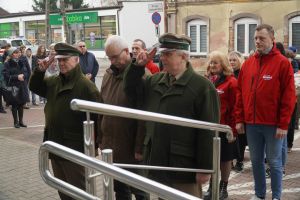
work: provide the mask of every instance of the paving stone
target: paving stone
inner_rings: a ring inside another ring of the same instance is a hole
[[[38,153],[38,149],[42,142],[44,118],[43,111],[43,106],[38,106],[33,109],[25,110],[24,117],[24,121],[30,127],[17,129],[12,127],[12,116],[10,111],[6,114],[0,114],[0,200],[38,200],[42,199],[49,200],[58,200],[59,198],[56,190],[47,185],[42,179],[39,172]],[[295,132],[295,138],[293,150],[288,156],[286,170],[287,175],[283,179],[283,191],[282,200],[300,200],[300,170],[299,166],[300,162],[300,131]],[[253,187],[254,187],[252,173],[252,168],[249,159],[249,153],[247,150],[245,157],[245,170],[241,173],[232,172],[230,178],[228,188],[229,196],[229,200],[248,200],[254,194]],[[99,176],[96,180],[97,186],[96,196],[103,197],[102,179]],[[271,199],[270,184],[269,178],[267,181],[267,199]],[[155,195],[151,195],[151,200],[158,199]],[[208,186],[204,184],[204,192]]]

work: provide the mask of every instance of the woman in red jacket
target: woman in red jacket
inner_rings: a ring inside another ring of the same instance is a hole
[[[229,64],[228,59],[226,55],[218,51],[214,51],[209,55],[209,59],[207,69],[207,76],[209,79],[215,86],[219,95],[221,104],[221,124],[229,125],[232,129],[236,138],[235,122],[234,115],[234,107],[236,99],[237,81]],[[235,153],[235,142],[229,142],[226,137],[225,133],[220,133],[221,141],[221,161],[220,166],[221,172],[220,191],[219,200],[228,198],[227,186],[230,173],[232,160],[236,157]],[[211,195],[210,188],[208,192],[203,199],[210,199]]]

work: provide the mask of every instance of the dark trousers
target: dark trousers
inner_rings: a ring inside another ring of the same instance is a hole
[[[288,130],[287,135],[287,144],[288,148],[292,148],[293,147],[294,135],[295,125],[299,125],[297,124],[296,123],[296,116],[297,108],[297,104],[296,102],[295,107],[293,113],[291,117],[291,119]]]
[[[2,88],[0,86],[0,110],[4,110],[2,102],[3,92]]]
[[[238,134],[237,139],[237,143],[236,141],[237,147],[237,161],[239,162],[243,162],[244,160],[245,149],[247,145],[247,138],[246,133],[244,134]]]
[[[11,109],[12,111],[13,118],[14,120],[14,124],[23,123],[23,112],[24,114],[23,104],[13,104]]]
[[[87,189],[86,188],[85,183],[85,172],[84,167],[81,166],[72,162],[65,160],[51,159],[51,162],[53,170],[54,176],[83,190]],[[58,192],[61,200],[75,200],[61,192]]]
[[[141,190],[138,189],[125,184],[116,180],[114,180],[114,186],[115,196],[116,200],[132,200],[132,194],[134,194],[136,200],[148,200],[150,199],[150,195]]]

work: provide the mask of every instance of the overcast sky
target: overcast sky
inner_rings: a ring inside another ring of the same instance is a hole
[[[32,8],[33,0],[0,0],[0,7],[1,7],[11,13],[21,12],[24,11],[29,12],[34,10]],[[99,7],[100,5],[100,0],[84,0],[85,3],[90,3],[88,4],[92,7]],[[16,5],[17,3],[17,7]]]

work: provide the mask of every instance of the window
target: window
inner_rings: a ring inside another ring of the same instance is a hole
[[[300,51],[300,16],[298,16],[291,19],[290,18],[289,25],[289,46],[293,46],[297,48],[298,52],[297,52],[299,55]]]
[[[100,49],[104,49],[104,45],[106,38],[110,35],[115,35],[116,33],[116,18],[113,14],[113,16],[103,16],[99,17],[100,19],[100,26],[98,21],[98,23],[88,23],[84,24],[84,27],[83,36],[82,40],[85,41],[88,49],[95,49],[99,50]]]
[[[192,41],[190,47],[191,56],[192,55],[206,55],[207,53],[207,25],[205,21],[201,20],[193,20],[188,23],[188,34]]]
[[[235,32],[234,49],[244,54],[244,55],[248,55],[252,50],[255,50],[255,46],[254,37],[255,30],[258,24],[258,21],[254,19],[250,18],[242,18],[240,19],[235,21]]]
[[[11,23],[4,23],[0,24],[0,38],[17,37],[19,36],[19,24],[18,22],[15,22]]]
[[[45,44],[45,21],[43,20],[37,20],[35,21],[29,21],[25,22],[25,35],[28,40],[34,44],[37,43],[41,44]]]

